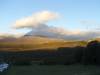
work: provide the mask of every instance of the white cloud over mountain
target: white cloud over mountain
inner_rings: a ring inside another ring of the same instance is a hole
[[[91,31],[83,31],[85,32],[81,31],[71,31],[67,30],[69,31],[59,28],[55,27],[48,27],[46,24],[45,27],[42,28],[42,25],[40,28],[40,26],[34,29],[25,35],[30,36],[44,36],[52,38],[57,38],[69,40],[87,40],[95,38],[100,36],[100,33],[99,32]]]
[[[100,33],[95,31],[78,31],[80,30],[74,31],[70,31],[70,30],[58,27],[48,26],[46,23],[59,17],[60,15],[57,14],[59,13],[56,13],[48,11],[41,11],[43,12],[39,12],[35,13],[32,15],[28,17],[27,17],[17,20],[13,26],[13,27],[17,29],[24,28],[29,28],[33,30],[25,35],[28,35],[33,36],[34,35],[38,35],[50,37],[55,38],[59,38],[73,40],[83,40],[95,38],[100,36]]]
[[[23,18],[16,21],[13,27],[16,28],[32,28],[42,25],[51,20],[56,19],[59,15],[56,13],[48,11],[41,11],[43,12],[33,13],[34,14],[28,17]]]

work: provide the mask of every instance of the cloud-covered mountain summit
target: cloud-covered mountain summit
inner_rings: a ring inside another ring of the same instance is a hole
[[[40,25],[42,26],[37,26],[36,28],[32,29],[33,30],[24,35],[27,36],[39,36],[51,38],[63,39],[68,40],[86,40],[93,39],[100,36],[100,33],[98,32],[93,32],[95,31],[89,32],[90,31],[85,32],[84,30],[84,32],[80,31],[69,31],[68,29],[68,31],[62,28],[49,26],[45,25]]]
[[[70,30],[66,28],[67,29],[59,27],[50,26],[46,23],[52,20],[57,19],[60,15],[57,13],[49,11],[44,11],[40,12],[34,13],[32,15],[18,20],[17,19],[13,26],[15,29],[26,28],[30,29],[31,31],[24,35],[27,36],[43,36],[51,38],[57,38],[71,40],[86,40],[96,38],[100,36],[100,33],[96,31],[84,31],[74,30]]]

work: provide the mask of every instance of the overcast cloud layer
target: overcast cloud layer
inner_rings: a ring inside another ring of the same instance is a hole
[[[56,13],[48,11],[43,11],[41,12],[33,13],[33,15],[32,15],[28,17],[27,17],[17,20],[13,26],[13,27],[17,29],[24,28],[29,28],[33,30],[25,35],[38,35],[50,37],[54,38],[58,38],[72,40],[86,40],[95,38],[100,36],[100,33],[95,31],[88,31],[82,32],[84,31],[77,31],[79,30],[75,31],[70,31],[70,30],[58,27],[56,27],[48,26],[46,23],[52,20],[57,19],[60,15],[57,14],[59,13]]]

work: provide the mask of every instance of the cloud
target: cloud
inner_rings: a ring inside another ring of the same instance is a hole
[[[89,30],[93,29],[91,30],[100,30],[100,23],[95,20],[82,20],[81,19],[80,24],[86,26],[87,29]]]
[[[43,12],[39,12],[35,13],[32,15],[31,16],[20,19],[15,22],[13,27],[17,29],[24,28],[29,28],[33,30],[28,33],[25,35],[31,36],[32,34],[32,36],[36,35],[41,36],[45,36],[55,38],[57,38],[71,40],[86,40],[95,38],[100,36],[100,33],[96,31],[81,31],[77,30],[73,31],[67,29],[61,28],[63,27],[58,27],[48,26],[46,23],[59,17],[61,15],[58,15],[58,13],[47,11],[41,11]],[[86,21],[81,21],[82,24],[87,24],[92,23],[94,22]]]
[[[14,38],[18,38],[24,36],[24,34],[22,33],[0,33],[0,39],[2,39],[6,37],[10,38],[8,37],[12,38],[10,37]]]
[[[81,31],[80,33],[75,35],[74,37],[72,34],[73,39],[82,40],[87,40],[94,39],[98,37],[100,37],[100,33],[95,31]]]
[[[45,24],[47,22],[57,18],[59,15],[56,13],[48,11],[41,11],[43,12],[39,12],[35,13],[32,15],[28,17],[23,18],[16,21],[13,27],[14,28],[18,28],[16,29],[21,28],[33,28],[38,26],[39,25]]]
[[[94,20],[82,20],[81,19],[80,24],[85,25],[96,25],[98,23]]]
[[[93,39],[100,36],[100,33],[95,31],[80,31],[76,30],[76,31],[65,30],[64,28],[56,27],[49,26],[45,25],[41,25],[31,31],[24,36],[43,36],[51,38],[58,38],[68,40],[86,40]]]

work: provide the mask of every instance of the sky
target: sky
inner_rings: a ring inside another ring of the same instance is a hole
[[[19,29],[13,28],[14,24],[16,24],[16,21],[20,21],[18,20],[32,16],[35,12],[35,14],[41,12],[46,11],[52,13],[56,13],[60,15],[55,19],[49,21],[49,20],[46,22],[42,24],[47,24],[48,26],[52,26],[60,28],[60,27],[73,32],[80,31],[90,31],[88,32],[94,31],[95,33],[95,31],[99,32],[100,24],[100,14],[99,16],[100,12],[100,0],[0,0],[0,33],[26,33],[32,29],[25,27],[27,28],[23,28]]]

